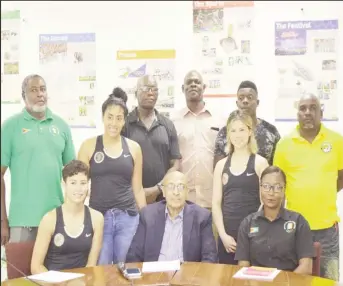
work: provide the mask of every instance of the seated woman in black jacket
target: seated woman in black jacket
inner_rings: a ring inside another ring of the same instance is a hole
[[[314,254],[313,237],[308,223],[301,214],[287,210],[283,207],[284,195],[285,197],[286,176],[282,170],[274,166],[270,166],[264,170],[261,176],[260,190],[263,207],[260,211],[254,213],[246,217],[241,224],[239,229],[235,259],[239,261],[239,266],[255,266],[276,268],[280,270],[293,271],[297,273],[308,274],[312,274],[312,259],[315,255]]]

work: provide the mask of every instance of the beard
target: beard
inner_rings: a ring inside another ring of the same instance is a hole
[[[33,112],[37,113],[41,113],[45,112],[47,108],[47,104],[45,104],[41,106],[41,105],[34,104],[32,105],[33,104],[28,104],[29,109]]]

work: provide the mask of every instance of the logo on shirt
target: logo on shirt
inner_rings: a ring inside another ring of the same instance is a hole
[[[59,134],[59,130],[55,125],[51,125],[49,128],[50,133],[54,135],[58,135]]]
[[[91,233],[85,235],[86,237],[87,238],[91,236]]]
[[[321,150],[325,153],[327,153],[331,151],[332,150],[332,146],[331,143],[327,142],[324,142],[321,147]]]
[[[22,128],[22,134],[25,134],[29,132],[30,131],[32,130],[30,129]]]
[[[94,156],[94,160],[96,163],[100,163],[103,162],[104,158],[104,153],[102,152],[96,152]]]
[[[229,182],[228,181],[229,177],[227,173],[223,173],[222,176],[222,184],[225,185]]]
[[[250,229],[250,233],[258,233],[259,229],[259,227],[251,227]]]
[[[289,233],[293,232],[296,228],[296,223],[293,221],[287,221],[286,223],[285,221],[284,228],[287,233]]]
[[[61,233],[57,233],[54,237],[54,245],[58,247],[62,246],[64,244],[64,240],[65,240],[63,235]]]

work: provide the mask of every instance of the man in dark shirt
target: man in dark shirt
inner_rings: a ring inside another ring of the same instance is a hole
[[[160,183],[168,172],[179,170],[181,157],[176,130],[174,125],[171,120],[161,114],[154,108],[158,97],[158,88],[156,80],[153,76],[145,75],[138,80],[136,94],[138,105],[128,116],[122,135],[140,144],[143,156],[143,187],[145,191],[148,203],[154,202],[163,198],[161,190]]]
[[[255,125],[255,137],[257,142],[258,148],[258,154],[267,159],[269,164],[272,165],[273,161],[274,154],[277,142],[280,140],[280,135],[278,131],[275,126],[262,119],[256,117],[256,110],[259,103],[257,87],[253,82],[249,81],[243,81],[240,85],[237,92],[237,100],[236,102],[238,109],[229,115],[232,116],[234,112],[246,112],[251,116],[253,121]],[[215,144],[214,157],[214,168],[218,161],[222,159],[228,155],[226,150],[227,140],[226,138],[227,134],[227,128],[225,125],[219,132],[217,136]]]

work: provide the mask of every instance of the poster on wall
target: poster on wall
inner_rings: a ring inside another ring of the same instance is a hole
[[[21,102],[21,82],[19,73],[20,69],[20,33],[21,25],[20,10],[14,10],[12,11],[1,11],[1,104],[16,104]]]
[[[54,107],[55,112],[68,122],[71,128],[96,128],[95,122],[97,113],[95,109],[96,91],[96,40],[95,33],[81,33],[79,34],[43,34],[39,35],[39,56],[40,70],[47,83],[47,87],[49,99],[49,104]]]
[[[176,54],[175,50],[119,50],[117,53],[117,64],[118,72],[117,71],[118,80],[117,78],[118,86],[122,87],[127,92],[128,98],[127,107],[131,110],[138,105],[135,97],[135,93],[138,79],[145,75],[153,75],[158,84],[158,99],[156,105],[156,109],[165,116],[169,117],[170,113],[174,107],[175,101],[175,62]]]
[[[254,19],[254,1],[193,1],[193,65],[202,75],[207,88],[204,95],[205,97],[218,98],[228,98],[236,96],[237,89],[240,83],[245,80],[254,80],[254,64],[252,56],[254,29],[253,31]]]
[[[314,94],[320,99],[323,112],[323,121],[338,121],[338,93],[337,87],[338,75],[337,64],[339,53],[338,38],[339,40],[338,20],[321,20],[319,21],[284,21],[275,23],[275,56],[278,80],[277,83],[276,116],[276,121],[296,121],[296,110],[299,99],[303,94]]]

